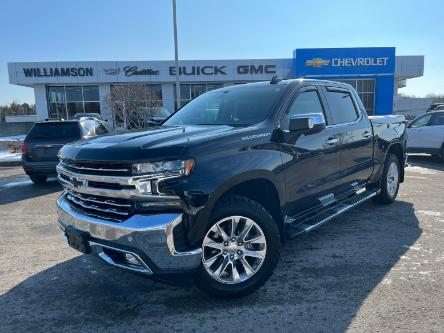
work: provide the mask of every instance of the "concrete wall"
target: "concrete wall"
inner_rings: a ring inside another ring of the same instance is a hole
[[[5,122],[9,123],[13,123],[17,122],[19,123],[23,122],[26,123],[30,123],[38,121],[38,119],[36,115],[19,115],[17,116],[5,116]]]
[[[32,122],[16,122],[12,123],[0,123],[0,137],[6,136],[25,135],[29,132],[34,123]]]
[[[411,119],[424,113],[431,104],[432,102],[432,98],[414,98],[398,96],[395,96],[394,103],[394,113],[404,115],[407,119]]]

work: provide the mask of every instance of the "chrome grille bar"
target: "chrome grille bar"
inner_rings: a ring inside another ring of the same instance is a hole
[[[93,197],[87,197],[79,193],[77,193],[69,189],[65,190],[71,195],[75,197],[80,200],[84,201],[93,202],[91,203],[105,204],[118,207],[130,208],[133,206],[130,204],[125,204],[117,203],[111,200],[107,199],[102,200],[102,201],[97,198]]]
[[[68,193],[67,195],[67,199],[84,208],[87,209],[95,210],[100,212],[109,213],[126,216],[130,215],[129,214],[129,212],[122,211],[116,210],[118,209],[105,208],[101,208],[98,206],[85,203],[85,201],[79,199]]]
[[[82,166],[78,166],[73,164],[70,164],[65,161],[61,161],[61,165],[68,168],[81,170],[88,171],[108,172],[128,172],[131,170],[128,168],[118,168],[114,169],[102,168],[95,168]]]

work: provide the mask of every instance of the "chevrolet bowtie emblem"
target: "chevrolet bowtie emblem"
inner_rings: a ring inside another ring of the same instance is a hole
[[[78,188],[84,186],[84,180],[81,180],[76,177],[71,177],[70,180],[71,183],[74,188]]]
[[[331,60],[327,60],[320,58],[312,58],[314,59],[307,60],[306,59],[305,66],[319,68],[323,66],[329,65],[330,61]]]

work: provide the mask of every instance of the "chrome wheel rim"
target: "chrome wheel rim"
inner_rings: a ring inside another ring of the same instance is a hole
[[[398,185],[398,178],[399,171],[398,173],[398,168],[395,162],[391,162],[391,163],[388,170],[387,177],[387,191],[390,196],[393,197],[396,193]]]
[[[211,277],[219,282],[229,284],[236,284],[241,283],[249,279],[256,274],[264,262],[266,254],[266,239],[262,230],[258,224],[249,218],[241,216],[230,216],[220,220],[213,225],[207,233],[203,241],[202,248],[202,260],[203,266],[207,272]]]

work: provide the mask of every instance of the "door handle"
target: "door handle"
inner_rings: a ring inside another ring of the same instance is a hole
[[[336,138],[329,138],[324,142],[328,145],[336,145],[338,143],[338,139]]]
[[[368,138],[372,137],[372,133],[371,133],[367,131],[366,131],[361,135],[365,138]]]

